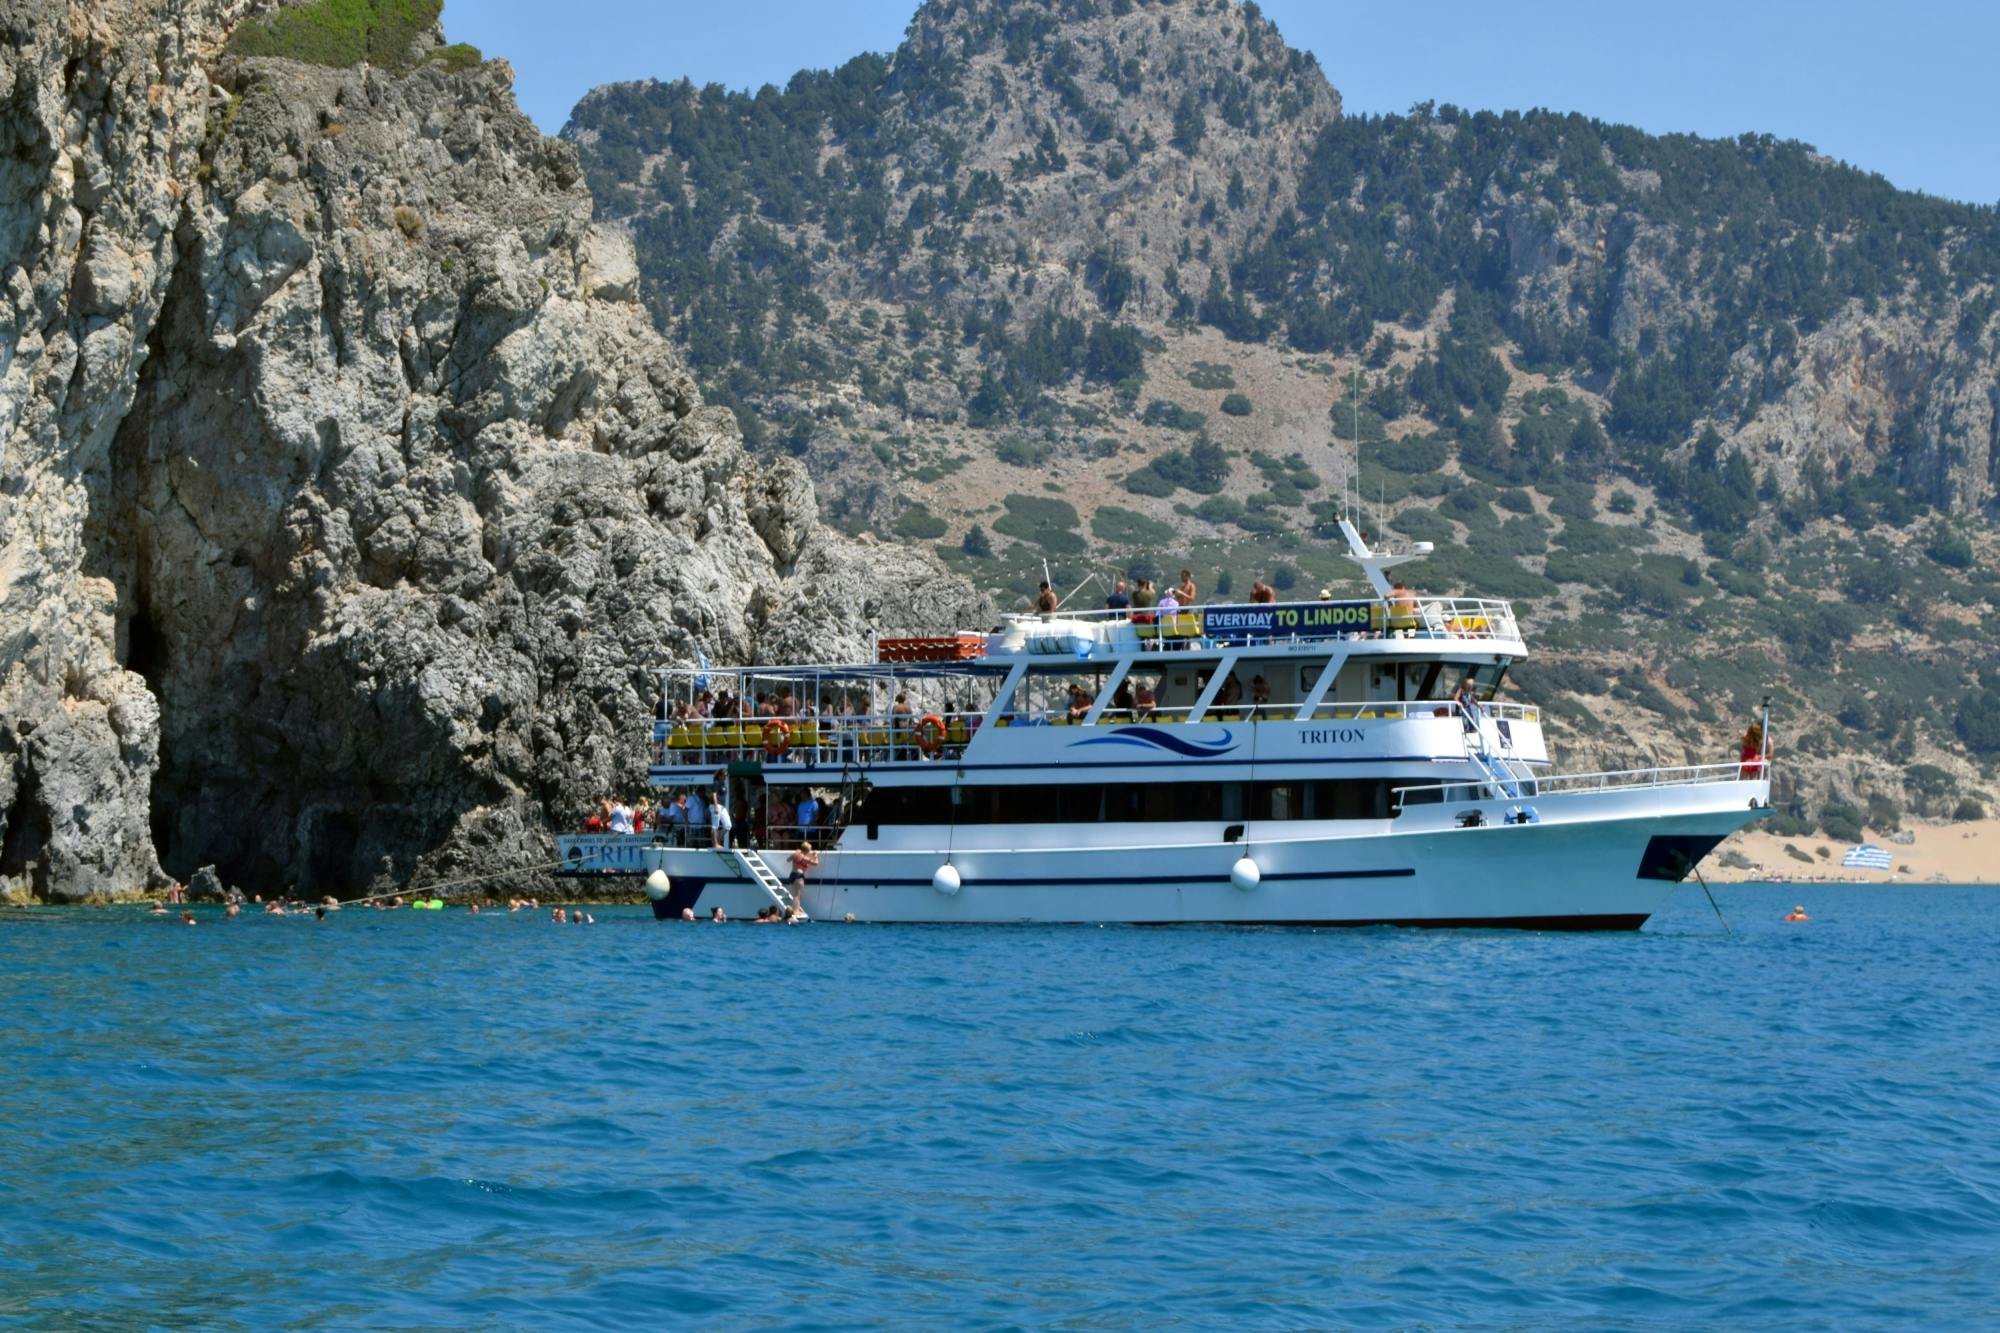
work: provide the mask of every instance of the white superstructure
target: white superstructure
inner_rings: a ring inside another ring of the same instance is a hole
[[[809,837],[821,855],[798,903],[811,917],[904,922],[1203,922],[1637,928],[1716,843],[1769,808],[1768,747],[1735,764],[1568,775],[1552,773],[1537,706],[1497,698],[1509,665],[1527,655],[1511,606],[1499,600],[1420,598],[1392,591],[1383,570],[1423,551],[1378,554],[1347,523],[1341,526],[1378,596],[1370,599],[1012,616],[993,634],[883,641],[878,663],[664,671],[650,782],[668,811],[679,792],[726,793],[739,846],[716,849],[707,824],[691,830],[668,820],[637,834],[586,834],[560,839],[567,874],[648,876],[656,913],[745,916],[771,904],[791,906],[791,850]],[[698,715],[725,693],[744,699],[744,718]],[[795,810],[810,793],[821,815],[803,829]],[[754,714],[759,694],[780,717]]]

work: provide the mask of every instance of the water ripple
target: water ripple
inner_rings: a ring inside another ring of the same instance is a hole
[[[1490,932],[685,927],[614,909],[583,930],[524,916],[346,912],[324,921],[205,917],[196,931],[127,909],[0,913],[0,1325],[34,1328],[619,1328],[691,1320],[714,1326],[1542,1326],[1987,1327],[2000,1320],[2000,951],[2000,891],[1816,888],[1809,929],[1780,923],[1797,889],[1722,888],[1736,935],[1722,935],[1701,897],[1683,894],[1642,934],[1578,937]]]

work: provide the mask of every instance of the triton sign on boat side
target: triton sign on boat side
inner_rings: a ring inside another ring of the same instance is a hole
[[[668,817],[641,833],[562,837],[565,875],[641,877],[660,916],[795,907],[814,917],[880,922],[1085,922],[1638,928],[1718,842],[1769,809],[1768,741],[1729,764],[1566,774],[1553,771],[1536,705],[1496,698],[1509,667],[1528,653],[1510,604],[1495,599],[1420,598],[1392,590],[1384,571],[1431,549],[1378,553],[1345,521],[1341,530],[1377,595],[1373,600],[1011,615],[996,633],[881,641],[876,663],[660,670],[663,719],[655,724],[650,780]],[[686,796],[701,810],[720,791],[732,811],[733,837],[685,820]],[[820,857],[796,891],[791,852],[808,839]],[[772,717],[740,702],[761,695],[784,703]]]

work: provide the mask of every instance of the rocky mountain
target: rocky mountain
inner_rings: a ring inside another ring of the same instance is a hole
[[[830,522],[936,547],[955,568],[1011,598],[1054,562],[1060,579],[1190,565],[1218,591],[1262,573],[1303,588],[1350,577],[1328,537],[1344,506],[1390,534],[1441,544],[1422,575],[1434,585],[1516,597],[1546,652],[1519,680],[1569,719],[1568,757],[1586,765],[1715,756],[1768,692],[1792,756],[1784,827],[1854,832],[1918,817],[1970,817],[1992,803],[2000,748],[1994,516],[2000,511],[2000,216],[1908,193],[1793,142],[1655,136],[1573,115],[1419,107],[1403,117],[1346,117],[1316,66],[1247,4],[1207,0],[929,0],[898,49],[747,94],[682,83],[613,84],[588,94],[568,124],[604,223],[634,238],[643,300],[719,398],[737,406],[761,455],[807,459]]]
[[[57,900],[132,895],[213,862],[230,884],[321,894],[546,863],[552,829],[640,777],[652,664],[690,660],[697,643],[718,660],[865,652],[878,625],[957,625],[983,614],[977,596],[925,554],[854,541],[823,526],[804,466],[748,458],[730,411],[709,404],[634,297],[639,275],[627,236],[598,225],[572,148],[539,135],[514,106],[508,65],[442,42],[436,0],[321,0],[281,9],[214,0],[23,1],[0,10],[0,253],[7,260],[0,322],[0,896]]]

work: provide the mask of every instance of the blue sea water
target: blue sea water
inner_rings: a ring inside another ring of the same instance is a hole
[[[1759,886],[1718,888],[1730,935],[1691,884],[1643,932],[1626,934],[1198,929],[779,927],[658,924],[639,908],[601,910],[595,927],[556,927],[537,915],[343,912],[326,920],[203,917],[194,929],[129,908],[0,913],[0,1326],[40,1328],[350,1328],[1437,1326],[1991,1327],[2000,1315],[2000,889]],[[1780,920],[1801,899],[1811,924]]]

